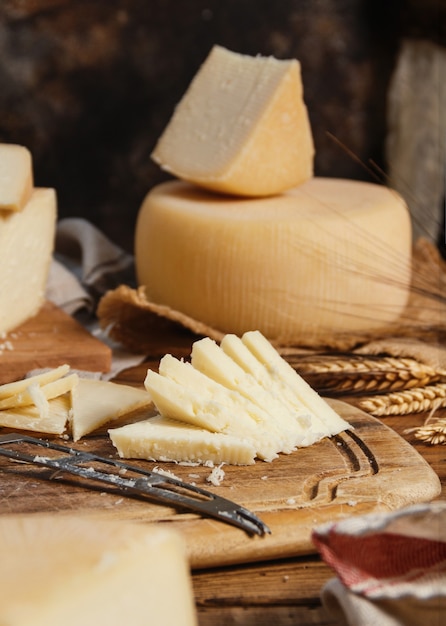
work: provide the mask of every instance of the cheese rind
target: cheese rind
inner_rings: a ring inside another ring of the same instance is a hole
[[[30,151],[24,146],[13,144],[0,143],[0,211],[18,211],[22,210],[30,199],[33,187],[33,181],[32,158]]]
[[[258,329],[269,339],[283,344],[316,345],[339,334],[369,333],[395,323],[406,306],[410,289],[412,240],[410,217],[404,201],[395,193],[381,185],[336,179],[315,178],[277,197],[262,199],[230,199],[206,192],[181,181],[171,181],[157,186],[149,192],[139,212],[135,236],[135,258],[138,283],[145,288],[148,300],[160,305],[166,305],[223,333],[233,333],[239,336],[252,329]]]
[[[0,520],[0,584],[1,588],[0,623],[10,626],[75,626],[82,624],[117,626],[127,623],[137,626],[156,624],[160,626],[198,626],[185,544],[181,536],[172,530],[153,525],[108,521],[63,515],[4,515]]]
[[[53,250],[57,212],[55,190],[48,188],[38,188],[33,190],[30,200],[22,210],[14,212],[0,212],[0,333],[8,332],[37,313],[44,301],[45,289]]]
[[[108,431],[113,444],[122,458],[144,459],[153,461],[180,462],[202,464],[216,464],[249,465],[254,464],[256,453],[255,448],[250,441],[220,433],[216,433],[178,421],[160,416],[155,416],[149,419],[122,426]]]
[[[300,65],[297,60],[279,60],[272,57],[251,56],[235,53],[215,45],[176,108],[170,121],[152,153],[152,158],[164,169],[178,177],[214,191],[245,196],[264,196],[276,194],[302,183],[313,175],[314,147],[308,113],[304,102]]]

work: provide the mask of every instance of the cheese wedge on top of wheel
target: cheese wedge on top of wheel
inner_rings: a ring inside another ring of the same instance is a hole
[[[279,193],[303,182],[312,176],[314,151],[312,134],[307,109],[304,103],[300,64],[296,59],[280,60],[270,57],[242,55],[215,45],[177,106],[169,123],[155,146],[152,157],[162,168],[177,177],[215,191],[244,196],[265,196]]]
[[[23,209],[30,199],[33,188],[33,181],[32,158],[30,151],[24,146],[14,144],[0,143],[0,210],[15,211],[19,211]]]
[[[237,198],[214,194],[183,181],[171,181],[155,186],[147,195],[139,211],[135,235],[135,256],[138,284],[144,286],[147,299],[159,305],[166,305],[223,333],[241,334],[255,327],[274,342],[312,345],[341,333],[371,332],[394,323],[405,308],[409,296],[412,241],[410,216],[406,204],[398,194],[382,185],[341,179],[315,177],[301,185],[274,197],[262,198]]]

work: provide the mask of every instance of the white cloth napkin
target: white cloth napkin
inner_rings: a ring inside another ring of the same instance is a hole
[[[321,599],[328,612],[342,624],[350,626],[440,626],[446,623],[446,502],[414,505],[388,514],[373,514],[352,517],[338,522],[329,523],[313,530],[313,541],[324,560],[338,576],[328,581],[321,591]]]

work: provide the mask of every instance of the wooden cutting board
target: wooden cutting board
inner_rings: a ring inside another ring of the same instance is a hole
[[[259,461],[253,466],[246,467],[224,466],[225,476],[220,486],[212,486],[206,480],[211,470],[207,468],[131,461],[151,470],[155,466],[173,472],[180,478],[211,490],[256,512],[271,529],[271,535],[251,538],[243,531],[221,522],[174,510],[168,507],[125,497],[98,487],[94,490],[87,489],[72,479],[58,475],[49,480],[48,470],[12,462],[0,455],[0,510],[1,514],[52,512],[59,515],[73,513],[104,518],[168,524],[177,528],[185,536],[192,568],[204,568],[307,554],[315,551],[311,541],[311,531],[316,525],[358,514],[393,510],[410,504],[432,500],[440,494],[440,482],[436,474],[412,446],[380,421],[343,402],[330,400],[335,409],[353,426],[352,430],[312,446],[281,457],[270,463]],[[77,443],[76,448],[97,453],[104,456],[117,456],[105,430]]]
[[[3,347],[0,351],[0,385],[22,378],[30,371],[34,369],[53,367],[67,363],[74,369],[86,370],[97,372],[108,372],[111,366],[111,349],[105,344],[96,338],[70,316],[50,302],[46,302],[38,314],[9,333],[7,337],[0,341]]]

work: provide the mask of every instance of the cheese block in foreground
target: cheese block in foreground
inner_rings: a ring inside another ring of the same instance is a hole
[[[240,335],[249,330],[258,329],[270,340],[301,345],[313,345],[340,333],[371,332],[395,322],[406,306],[411,278],[411,221],[406,205],[398,194],[381,185],[338,179],[315,178],[277,197],[258,199],[231,199],[206,192],[181,181],[172,181],[158,185],[149,192],[139,212],[135,236],[135,256],[138,284],[145,287],[147,299],[157,304],[167,306],[224,333]]]
[[[30,200],[21,211],[11,212],[0,212],[0,333],[5,333],[13,329],[37,313],[43,303],[48,273],[53,251],[56,220],[56,195],[54,190],[49,188],[38,188],[33,190]]]
[[[257,331],[249,331],[239,341],[251,358],[241,350],[236,352],[236,360],[222,352],[222,359],[215,352],[221,349],[208,339],[199,340],[192,345],[192,363],[180,361],[167,354],[161,360],[158,373],[148,369],[144,385],[161,415],[116,429],[110,429],[109,434],[120,456],[162,461],[252,464],[254,457],[271,462],[281,453],[289,453],[299,447],[307,446],[348,429],[350,425],[344,420],[290,367],[262,334]]]
[[[26,147],[14,144],[0,143],[0,210],[15,211],[22,210],[29,200],[33,189],[32,155]]]
[[[0,517],[0,623],[10,626],[76,626],[80,624],[99,626],[145,626],[152,624],[159,626],[197,626],[197,620],[185,547],[181,537],[172,530],[151,525],[92,520],[71,516],[44,515],[10,516]]]
[[[276,194],[302,183],[312,176],[314,148],[309,118],[304,102],[300,65],[297,60],[278,60],[272,57],[251,56],[235,53],[215,45],[184,95],[154,150],[152,157],[162,168],[178,177],[214,191],[247,196],[263,196]]]

